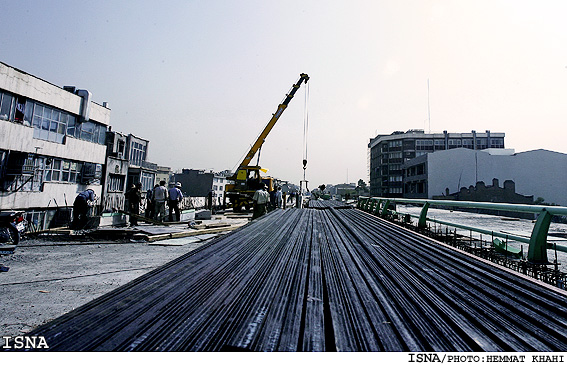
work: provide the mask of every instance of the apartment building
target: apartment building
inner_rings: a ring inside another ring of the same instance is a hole
[[[437,151],[461,148],[474,150],[495,149],[504,149],[505,133],[492,133],[488,131],[480,133],[473,130],[469,133],[450,133],[446,131],[442,133],[426,133],[422,130],[409,130],[405,132],[398,131],[388,135],[378,135],[370,140],[368,146],[369,154],[368,159],[369,166],[370,192],[372,196],[395,197],[405,197],[406,178],[416,175],[423,175],[423,172],[413,170],[408,173],[405,165],[413,159]],[[423,194],[426,189],[426,181],[418,181],[414,180],[412,193]]]
[[[72,205],[77,193],[91,187],[99,197],[103,194],[101,182],[106,156],[106,134],[110,121],[110,111],[106,103],[100,104],[94,102],[90,91],[73,87],[60,87],[0,62],[0,210],[27,210],[28,219],[36,229],[47,228],[57,221],[63,219],[68,219],[69,210],[64,208]]]

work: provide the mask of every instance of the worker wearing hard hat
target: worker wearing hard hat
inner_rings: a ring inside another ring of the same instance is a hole
[[[73,220],[71,224],[71,228],[76,229],[84,229],[88,222],[88,215],[89,207],[93,204],[96,199],[96,194],[92,189],[88,189],[78,194],[74,202],[73,209]]]
[[[174,187],[170,188],[168,194],[169,192],[169,198],[168,202],[169,208],[169,221],[173,221],[173,211],[175,211],[175,221],[180,221],[180,213],[179,204],[183,198],[183,194],[180,189],[183,185],[179,182],[177,182]]]
[[[267,213],[267,205],[270,200],[270,194],[266,191],[266,187],[264,183],[260,183],[260,188],[255,193],[253,197],[253,213],[252,220],[253,220]]]

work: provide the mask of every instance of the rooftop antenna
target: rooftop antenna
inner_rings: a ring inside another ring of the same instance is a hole
[[[427,83],[428,101],[428,122],[429,132],[427,133],[431,133],[431,128],[430,111],[430,93],[429,78],[427,79]]]

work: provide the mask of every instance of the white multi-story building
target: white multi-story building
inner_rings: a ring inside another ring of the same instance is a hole
[[[508,181],[514,183],[515,193],[542,199],[547,203],[567,206],[567,158],[567,154],[542,149],[516,153],[511,149],[489,149],[481,151],[460,148],[452,150],[441,151],[416,158],[405,165],[404,170],[406,174],[406,184],[422,184],[424,188],[420,191],[407,196],[411,198],[430,198],[456,193],[465,188],[475,188],[478,182],[482,182],[486,185],[490,185],[493,181],[504,182]]]
[[[224,197],[225,189],[227,182],[227,177],[224,173],[220,172],[222,173],[215,173],[213,179],[213,199],[216,201],[212,204],[215,205],[222,205],[224,201]]]
[[[410,130],[406,132],[398,131],[388,135],[378,135],[370,140],[368,147],[368,157],[370,188],[371,196],[396,197],[407,197],[410,192],[405,189],[406,183],[404,179],[404,165],[413,159],[433,152],[463,148],[472,150],[497,149],[503,149],[505,134],[487,131],[480,133],[473,130],[469,133],[450,133],[446,131],[442,133],[426,133],[422,130]],[[424,186],[418,184],[417,189],[419,193],[423,193]]]
[[[106,154],[106,132],[110,122],[110,108],[93,102],[90,92],[72,87],[59,87],[0,62],[0,210],[25,210],[29,213],[28,218],[37,228],[47,228],[65,212],[64,207],[71,206],[77,194],[88,188],[92,188],[99,197],[102,193],[101,180]]]

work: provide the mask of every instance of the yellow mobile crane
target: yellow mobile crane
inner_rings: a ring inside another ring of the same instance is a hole
[[[225,205],[228,207],[232,207],[235,212],[240,212],[244,207],[247,211],[251,208],[253,203],[252,198],[255,192],[259,187],[261,183],[264,183],[270,193],[274,189],[272,177],[261,177],[260,171],[264,172],[268,171],[258,166],[250,166],[250,163],[255,154],[259,152],[266,138],[288,105],[303,82],[307,83],[309,76],[303,73],[298,80],[292,87],[286,97],[278,107],[276,111],[243,160],[234,174],[230,179],[235,183],[226,185],[225,192]],[[226,202],[227,197],[230,202]]]

